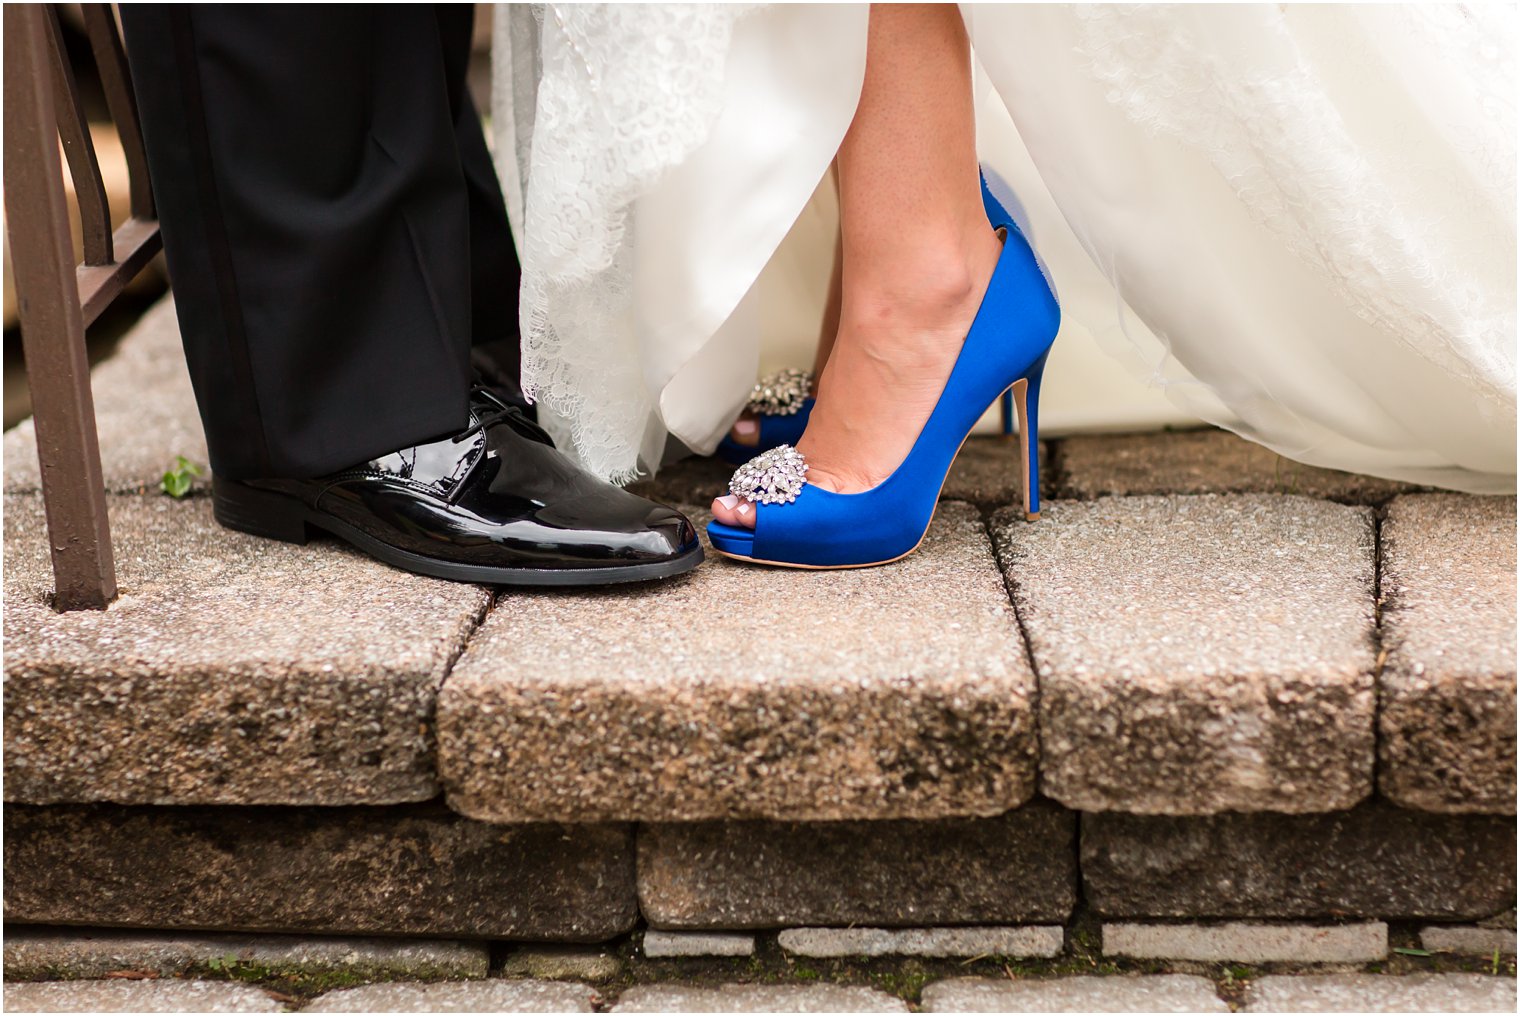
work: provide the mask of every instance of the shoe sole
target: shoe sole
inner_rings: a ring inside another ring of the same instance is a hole
[[[334,517],[315,511],[293,497],[255,489],[232,481],[213,480],[213,512],[219,524],[233,530],[283,542],[305,544],[312,528],[342,539],[380,561],[406,571],[447,580],[504,586],[589,587],[659,580],[685,574],[701,564],[705,556],[700,543],[690,551],[672,559],[641,564],[554,569],[489,566],[449,562],[393,547]]]

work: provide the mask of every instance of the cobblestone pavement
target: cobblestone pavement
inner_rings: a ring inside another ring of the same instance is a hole
[[[671,982],[636,985],[613,994],[579,982],[497,978],[446,982],[386,982],[336,989],[305,1000],[274,989],[225,981],[162,979],[122,979],[7,983],[4,988],[5,1012],[630,1012],[1234,1012],[1513,1012],[1517,1001],[1513,978],[1457,973],[1397,975],[1357,974],[1270,976],[1237,985],[1233,1002],[1208,978],[1185,974],[1121,975],[1014,979],[951,978],[926,984],[917,1005],[880,989],[829,984],[694,984]]]
[[[1302,935],[1297,954],[1276,940],[1285,962],[1251,964],[1132,959],[1106,954],[1088,933],[1056,927],[957,929],[816,929],[724,935],[647,931],[596,946],[580,946],[275,935],[173,934],[119,930],[43,929],[12,925],[5,941],[5,1011],[620,1012],[1268,1012],[1493,1012],[1515,1010],[1514,952],[1481,956],[1397,946],[1372,963],[1331,962],[1345,957]],[[1416,942],[1413,925],[1395,929],[1394,942]]]

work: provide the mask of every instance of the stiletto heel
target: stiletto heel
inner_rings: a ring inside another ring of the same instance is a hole
[[[1014,418],[1014,402],[1012,389],[1004,392],[1000,399],[1002,433],[1005,437],[1013,434],[1015,429]]]
[[[1022,473],[1023,503],[1027,521],[1040,519],[1039,478],[1038,406],[1041,379],[1048,352],[1035,363],[1027,377],[1015,383],[1004,396],[1016,402]]]
[[[1038,514],[1036,415],[1040,374],[1059,327],[1059,306],[1031,247],[1015,226],[999,222],[1004,247],[982,301],[940,397],[903,462],[886,480],[869,490],[853,494],[837,494],[806,482],[807,461],[795,448],[785,444],[760,455],[735,471],[730,492],[755,504],[755,524],[753,530],[712,521],[707,528],[713,548],[728,557],[758,563],[805,568],[853,568],[889,563],[912,553],[925,537],[952,461],[981,415],[1010,390],[1020,417],[1021,450],[1026,471],[1025,506],[1030,518]]]

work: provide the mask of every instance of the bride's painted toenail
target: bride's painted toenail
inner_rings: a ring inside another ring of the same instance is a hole
[[[737,510],[738,514],[743,515],[747,515],[750,510],[750,506],[748,502],[738,505]]]
[[[759,429],[758,421],[744,419],[740,419],[734,425],[734,430],[737,435],[743,437],[749,437],[758,435]]]
[[[719,497],[717,500],[725,509],[732,510],[735,508],[739,500],[737,496],[731,494]]]

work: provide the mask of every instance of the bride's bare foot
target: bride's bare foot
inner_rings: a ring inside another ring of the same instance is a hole
[[[898,277],[912,280],[911,286],[884,287],[846,301],[835,346],[819,381],[817,400],[798,448],[809,462],[808,482],[836,493],[859,493],[884,481],[905,459],[941,395],[995,267],[1001,248],[996,236],[984,226],[954,253],[945,257],[925,257],[921,268]],[[755,516],[753,505],[730,494],[713,501],[714,518],[725,524],[753,528]]]

